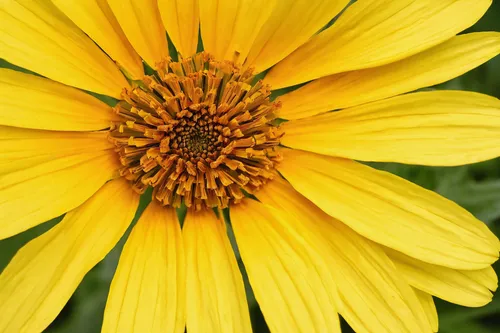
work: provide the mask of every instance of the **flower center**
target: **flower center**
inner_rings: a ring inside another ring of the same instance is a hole
[[[129,180],[136,191],[142,194],[149,186],[153,187],[153,198],[165,205],[178,207],[184,202],[187,207],[194,207],[198,210],[207,207],[226,208],[230,202],[237,203],[245,197],[245,192],[253,193],[275,176],[274,168],[281,158],[275,150],[283,134],[273,123],[280,105],[269,101],[270,87],[259,81],[252,85],[254,78],[251,70],[242,70],[229,61],[216,61],[208,54],[203,52],[179,62],[165,61],[158,65],[157,73],[146,77],[133,90],[124,89],[121,100],[113,110],[124,120],[113,125],[108,138],[114,143],[122,165],[119,174]]]

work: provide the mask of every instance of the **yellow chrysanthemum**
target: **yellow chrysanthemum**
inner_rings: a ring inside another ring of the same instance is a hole
[[[478,307],[490,302],[498,280],[491,266],[498,258],[500,243],[485,225],[454,203],[389,173],[378,171],[357,161],[381,161],[440,166],[468,164],[500,156],[500,100],[480,94],[460,91],[407,92],[441,83],[471,70],[500,53],[500,33],[489,32],[455,35],[474,24],[486,11],[492,0],[359,0],[345,10],[331,27],[317,33],[348,5],[349,0],[51,0],[1,0],[0,5],[0,57],[42,76],[0,68],[0,238],[6,238],[65,213],[64,219],[45,234],[26,244],[0,275],[0,332],[42,332],[56,317],[87,272],[109,252],[127,230],[137,208],[140,193],[153,186],[152,200],[128,237],[113,280],[104,315],[103,332],[209,332],[251,332],[251,327],[242,277],[226,231],[226,212],[254,293],[272,332],[340,332],[338,313],[358,332],[437,332],[438,321],[432,295],[463,306]],[[310,82],[271,102],[270,90]],[[110,96],[120,100],[113,108],[82,90]],[[171,61],[165,29],[179,54],[179,61]],[[174,208],[188,206],[182,229]],[[145,76],[142,61],[154,70]],[[254,75],[269,70],[263,80]]]

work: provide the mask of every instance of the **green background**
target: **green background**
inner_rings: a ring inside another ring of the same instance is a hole
[[[435,168],[387,163],[372,164],[378,168],[392,172],[424,187],[435,191],[463,206],[488,225],[500,237],[500,158],[493,160],[473,165],[447,168]],[[108,290],[116,267],[124,239],[114,248],[105,259],[89,272],[81,284],[55,321],[50,326],[45,332],[60,333],[64,332],[85,333],[99,332]],[[439,313],[440,332],[447,333],[487,333],[500,332],[500,296],[496,296],[490,304],[481,308],[466,308],[450,304],[436,299]],[[492,95],[500,98],[500,57],[496,57],[484,65],[456,79],[430,89],[455,89],[475,91]],[[4,268],[15,253],[21,246],[34,237],[38,236],[60,220],[58,218],[8,239],[0,241],[0,271]],[[465,32],[480,31],[500,31],[500,1],[495,0],[493,5],[485,16],[473,27]],[[250,294],[251,317],[255,332],[268,332],[263,318],[253,297]],[[6,63],[0,59],[0,67],[13,67]],[[494,266],[498,275],[500,268],[498,263]],[[351,330],[344,324],[346,333]],[[148,200],[143,200],[142,209]]]

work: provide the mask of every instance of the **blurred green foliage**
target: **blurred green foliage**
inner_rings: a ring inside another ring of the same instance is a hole
[[[388,163],[371,163],[377,168],[391,172],[437,192],[463,206],[488,225],[500,237],[500,158],[474,165],[448,168],[436,168]],[[127,233],[103,261],[90,271],[58,317],[45,332],[56,333],[71,332],[78,333],[92,333],[100,331],[104,308],[109,288]],[[440,333],[487,333],[500,332],[500,296],[496,296],[492,303],[484,307],[475,309],[461,307],[436,299],[439,313]],[[500,57],[497,57],[484,65],[456,79],[432,88],[433,89],[456,89],[482,92],[500,98]],[[5,267],[18,249],[32,238],[40,235],[62,219],[59,217],[16,236],[0,241],[0,272]],[[500,1],[496,0],[490,10],[477,24],[467,31],[500,31]],[[250,289],[247,284],[252,321],[255,332],[268,332],[265,322]],[[135,222],[149,201],[148,197],[143,197]],[[7,67],[25,71],[4,61],[0,58],[0,67]],[[343,322],[344,333],[352,330]],[[106,102],[113,104],[114,100],[107,98]],[[500,266],[496,263],[495,268],[498,274]],[[180,215],[186,213],[181,211]]]

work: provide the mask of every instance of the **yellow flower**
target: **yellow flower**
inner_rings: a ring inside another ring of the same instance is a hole
[[[340,332],[338,313],[358,332],[433,332],[439,328],[432,296],[472,308],[489,303],[498,280],[491,266],[498,258],[500,243],[487,227],[458,205],[389,173],[378,171],[357,161],[382,161],[439,166],[468,164],[500,156],[500,100],[481,94],[457,91],[405,93],[444,82],[476,67],[500,53],[500,33],[490,32],[455,35],[474,24],[486,11],[492,0],[359,0],[345,10],[331,27],[317,33],[347,6],[349,0],[253,0],[1,0],[0,5],[0,57],[42,76],[0,69],[0,215],[0,238],[7,238],[66,212],[62,222],[21,249],[0,276],[0,332],[42,332],[56,317],[87,272],[111,250],[131,224],[141,193],[153,186],[152,200],[128,237],[113,280],[104,315],[103,332],[185,332],[251,332],[244,283],[225,227],[229,220],[254,293],[272,332]],[[299,88],[271,101],[271,90],[305,83]],[[120,101],[112,108],[83,90],[116,98]],[[171,61],[165,30],[179,54],[179,62]],[[174,207],[189,207],[182,229]],[[269,70],[263,80],[259,81],[253,75]],[[198,52],[199,30],[205,52]],[[151,72],[145,76],[143,60]]]

